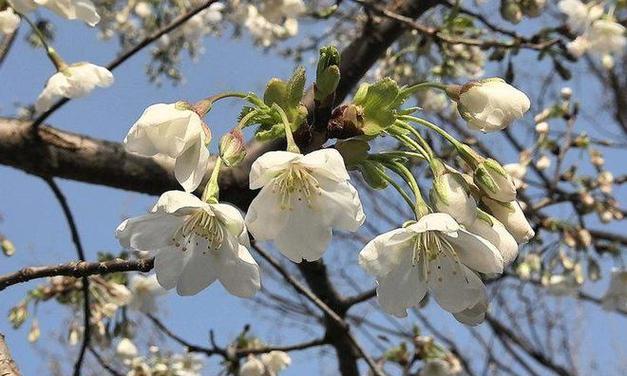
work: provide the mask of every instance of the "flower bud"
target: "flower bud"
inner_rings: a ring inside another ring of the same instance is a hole
[[[508,174],[512,179],[512,181],[516,189],[519,189],[525,187],[524,179],[527,172],[527,166],[522,163],[511,163],[502,166]]]
[[[523,14],[522,10],[520,6],[516,0],[502,0],[501,2],[500,11],[502,18],[514,24],[518,24],[522,19]]]
[[[18,328],[24,323],[28,316],[28,311],[27,306],[25,302],[21,302],[18,306],[12,308],[9,312],[8,318],[12,325],[14,329]]]
[[[540,16],[546,4],[546,0],[522,0],[521,2],[522,12],[527,16],[533,18]]]
[[[499,220],[514,238],[518,244],[522,244],[528,242],[535,234],[517,201],[513,201],[506,203],[494,200],[488,197],[484,197],[482,200],[486,206],[490,209],[491,214]]]
[[[541,171],[545,170],[550,167],[551,161],[549,157],[545,155],[542,155],[538,160],[536,163],[536,167]]]
[[[444,173],[435,177],[433,181],[433,185],[430,194],[431,201],[437,211],[449,214],[460,223],[469,226],[475,221],[476,215],[476,201],[470,194],[466,188],[463,178],[453,173]]]
[[[457,102],[460,115],[467,121],[470,128],[487,132],[497,131],[506,128],[514,121],[521,118],[530,109],[530,100],[525,94],[499,78],[491,78],[467,83],[461,88]]]
[[[518,245],[514,237],[510,234],[502,223],[495,218],[484,212],[479,212],[475,221],[468,229],[471,232],[484,238],[494,245],[499,251],[503,257],[504,262],[504,266],[510,265],[516,258],[518,254]]]
[[[220,157],[227,167],[236,167],[246,156],[246,151],[243,133],[240,130],[236,129],[225,134],[220,141],[219,148]]]
[[[12,256],[15,252],[15,247],[13,243],[8,239],[3,237],[0,234],[0,246],[5,256]]]
[[[540,134],[544,134],[548,133],[549,129],[549,125],[547,122],[543,121],[541,122],[536,124],[535,128],[536,132]]]
[[[32,322],[27,338],[28,341],[32,343],[36,342],[39,338],[41,333],[37,318],[36,320],[35,318]]]
[[[130,339],[126,338],[122,338],[118,344],[116,348],[116,356],[124,362],[127,363],[138,355],[138,350],[134,343]]]
[[[485,159],[479,163],[475,169],[473,179],[476,185],[489,197],[495,200],[503,202],[509,202],[516,199],[516,189],[511,178],[504,168],[496,161],[492,159]]]
[[[560,94],[560,95],[563,100],[570,100],[571,97],[573,92],[571,88],[569,87],[565,87],[561,89]]]

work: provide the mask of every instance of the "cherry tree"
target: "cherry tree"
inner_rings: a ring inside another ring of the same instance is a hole
[[[68,317],[60,329],[65,356],[51,374],[271,376],[322,372],[345,375],[622,374],[626,348],[618,347],[615,354],[593,354],[596,342],[608,344],[612,338],[597,332],[593,342],[578,333],[596,330],[590,321],[615,320],[623,328],[627,311],[627,270],[624,265],[624,210],[620,203],[625,177],[620,160],[627,144],[626,3],[622,1],[539,0],[461,1],[433,0],[207,0],[165,1],[143,0],[0,0],[0,70],[23,43],[51,64],[51,74],[37,98],[21,98],[18,107],[0,114],[0,163],[45,181],[60,206],[74,248],[52,265],[15,265],[11,256],[25,251],[9,232],[0,233],[7,273],[0,275],[0,290],[20,290],[21,300],[4,299],[10,331],[0,334],[0,372],[18,376],[27,356],[12,350],[11,341],[23,326],[29,343],[47,342],[52,331],[38,307],[44,305]],[[287,59],[294,68],[276,77],[261,77],[266,89],[211,91],[204,97],[149,103],[125,124],[112,124],[125,132],[124,139],[102,140],[54,126],[51,116],[87,96],[120,85],[116,70],[141,52],[148,52],[147,86],[186,85],[185,59],[199,60],[218,38]],[[57,181],[65,179],[156,196],[148,211],[128,213],[120,223],[100,223],[98,230],[117,240],[118,249],[97,253],[85,247],[71,201]],[[164,314],[164,299],[192,301],[209,289],[238,297],[251,313],[250,323],[239,328],[224,314],[219,325],[207,322],[202,343],[176,333],[185,316]],[[58,49],[54,31],[73,21],[102,40],[117,39],[119,52],[106,66],[63,58],[72,54]],[[301,340],[273,341],[258,329],[266,319],[280,332],[299,332]],[[219,107],[236,104],[237,112],[223,128],[212,126]],[[319,367],[316,358],[332,360]]]

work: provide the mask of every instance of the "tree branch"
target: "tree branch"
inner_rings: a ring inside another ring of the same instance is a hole
[[[17,366],[12,357],[9,349],[6,344],[4,335],[0,333],[0,376],[19,376],[21,375]]]

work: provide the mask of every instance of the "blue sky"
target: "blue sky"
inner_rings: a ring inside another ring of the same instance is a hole
[[[144,72],[147,50],[132,59],[114,72],[116,81],[112,88],[97,90],[89,97],[73,101],[50,118],[48,122],[59,128],[100,138],[121,141],[131,125],[148,105],[159,102],[172,102],[182,99],[193,101],[223,91],[237,90],[262,92],[265,82],[272,76],[287,77],[294,67],[292,61],[263,53],[252,46],[249,39],[233,40],[225,38],[206,38],[204,54],[195,63],[184,58],[183,69],[186,80],[184,84],[173,86],[166,82],[161,88],[149,84]],[[76,258],[67,227],[58,204],[43,181],[20,171],[0,166],[0,212],[4,218],[0,228],[16,245],[17,253],[12,258],[0,258],[0,273],[6,273],[27,265],[42,265],[70,261]],[[214,328],[221,345],[233,338],[245,324],[252,324],[255,332],[268,342],[288,344],[298,342],[303,336],[301,330],[289,328],[276,331],[278,323],[262,319],[250,303],[230,296],[219,286],[213,286],[196,296],[184,298],[171,294],[163,299],[164,321],[177,333],[195,343],[206,344],[208,329]],[[119,246],[113,234],[115,227],[124,218],[143,213],[155,200],[151,196],[69,181],[59,181],[75,214],[88,259],[94,260],[98,251],[119,251]],[[1,315],[22,298],[27,289],[37,285],[38,281],[9,288],[1,293],[4,311],[0,311],[0,332],[5,334],[14,356],[25,375],[48,372],[47,354],[57,354],[66,365],[74,362],[74,349],[68,353],[58,338],[65,336],[65,324],[70,318],[69,312],[53,303],[42,304],[37,311],[43,335],[38,344],[32,345],[25,340],[28,324],[16,332]],[[0,115],[14,114],[12,103],[34,101],[53,69],[41,51],[32,49],[23,42],[25,23],[14,48],[0,70]],[[105,65],[116,53],[117,45],[97,40],[96,33],[80,23],[55,19],[57,28],[55,47],[68,62],[85,61]],[[576,305],[568,298],[563,302],[592,320],[583,334],[588,357],[612,360],[607,354],[616,351],[626,353],[618,333],[625,333],[625,320],[614,314],[600,316],[596,308],[585,305]],[[293,353],[294,364],[284,375],[305,375],[334,374],[334,357],[312,361],[311,353]],[[233,125],[239,107],[237,103],[226,101],[207,118],[216,138]],[[443,316],[435,320],[447,332],[453,332],[461,338],[469,338],[467,332],[432,304],[424,313]],[[328,258],[332,260],[354,257],[357,250],[346,251],[333,249]],[[516,156],[495,142],[497,150],[508,156],[506,162],[514,161]],[[207,362],[206,375],[214,374],[216,370],[214,362]],[[590,290],[599,295],[603,290],[604,282]],[[610,166],[619,166],[619,159],[608,158]],[[588,98],[592,98],[602,88],[592,88]],[[521,75],[523,89],[531,84]],[[373,307],[363,307],[358,312],[371,312]],[[411,326],[413,319],[405,319],[402,325]],[[579,83],[579,89],[591,89],[587,85]],[[488,136],[487,141],[496,140],[496,136]],[[148,322],[139,326],[148,330]]]

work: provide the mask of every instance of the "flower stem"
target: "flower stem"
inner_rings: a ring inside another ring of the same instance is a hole
[[[300,149],[296,144],[292,132],[291,125],[284,110],[279,106],[276,103],[271,106],[279,113],[283,122],[284,126],[285,135],[287,144],[287,151],[300,154]]]
[[[235,129],[240,130],[244,128],[247,124],[247,123],[252,117],[256,115],[256,110],[252,110],[244,116],[242,118],[238,123]]]
[[[385,174],[380,175],[391,185],[396,189],[405,201],[410,208],[414,211],[414,207],[415,207],[413,200],[411,198],[396,181],[389,176]]]
[[[48,57],[55,67],[57,71],[61,71],[67,67],[67,64],[63,60],[56,52],[47,42],[45,36],[42,34],[40,29],[24,14],[19,12],[14,9],[15,13],[25,20],[38,38],[42,44],[45,50]]]
[[[447,85],[439,83],[433,82],[423,82],[418,84],[410,85],[404,89],[410,91],[414,92],[422,89],[426,89],[430,88],[437,89],[444,91],[448,90],[447,89]]]
[[[202,200],[208,203],[217,203],[219,195],[219,188],[218,179],[222,162],[222,158],[218,157],[215,162],[213,170],[209,180],[203,192]]]
[[[227,98],[236,98],[245,99],[249,94],[238,92],[226,92],[211,96],[199,101],[193,105],[194,110],[199,116],[204,117],[212,108],[214,103],[220,100]]]
[[[462,144],[456,139],[448,133],[438,126],[424,119],[419,118],[407,115],[401,117],[402,120],[408,120],[433,130],[439,134],[453,145],[459,150]]]
[[[412,202],[411,207],[414,212],[417,219],[429,213],[429,208],[424,199],[422,195],[419,187],[413,175],[409,169],[401,163],[392,161],[385,163],[386,167],[393,171],[401,177],[408,185],[412,190],[414,194],[416,203]]]

